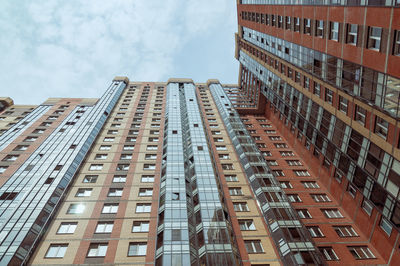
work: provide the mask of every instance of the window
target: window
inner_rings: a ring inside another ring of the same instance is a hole
[[[61,223],[58,229],[57,234],[72,234],[74,233],[78,223],[76,222],[65,222]]]
[[[26,151],[27,150],[29,146],[27,145],[19,145],[13,150],[16,151]]]
[[[356,45],[357,43],[358,29],[358,25],[354,24],[347,24],[347,31],[346,42],[347,44]]]
[[[88,252],[87,257],[105,257],[107,251],[108,245],[107,243],[91,243],[89,247],[89,251]]]
[[[132,158],[132,154],[121,154],[120,160],[131,160]]]
[[[116,139],[113,137],[105,137],[104,140],[104,142],[112,142]]]
[[[127,151],[127,150],[131,151],[134,150],[135,145],[124,145],[123,148],[123,150]]]
[[[350,225],[347,225],[343,226],[335,226],[333,227],[335,231],[338,235],[338,236],[342,238],[349,237],[357,237],[358,235],[354,229]]]
[[[133,223],[132,232],[149,232],[149,221],[134,221]]]
[[[29,142],[33,142],[38,138],[36,137],[28,137],[24,139],[24,141]]]
[[[293,188],[292,183],[291,185],[290,181],[280,181],[280,184],[283,189],[289,189]]]
[[[278,148],[288,148],[288,146],[284,143],[274,143],[275,147]]]
[[[291,151],[280,151],[281,156],[286,157],[291,156],[295,156],[295,154]]]
[[[121,188],[110,188],[107,196],[110,197],[121,197],[123,193],[123,189]]]
[[[99,171],[103,169],[103,164],[91,164],[89,168],[90,171]]]
[[[83,179],[82,183],[96,183],[98,176],[96,175],[86,175]]]
[[[322,20],[318,20],[317,19],[316,24],[315,36],[322,38],[324,37],[324,21]]]
[[[96,154],[95,159],[98,160],[103,160],[107,158],[107,154]]]
[[[269,139],[272,141],[277,141],[282,140],[280,136],[269,136]]]
[[[246,202],[235,202],[233,203],[234,209],[237,212],[244,212],[249,211],[249,210],[248,206]]]
[[[312,218],[312,217],[308,211],[307,209],[297,209],[297,212],[300,218],[304,219],[308,219]]]
[[[324,237],[324,235],[320,229],[319,226],[307,226],[307,228],[309,232],[313,238],[322,237]]]
[[[330,40],[339,41],[339,22],[330,22]]]
[[[396,30],[395,33],[394,44],[393,51],[393,55],[398,56],[400,56],[400,30]]]
[[[287,196],[290,202],[294,203],[298,202],[302,202],[302,201],[298,194],[287,194]]]
[[[156,145],[147,145],[147,150],[157,150],[158,148],[158,146]]]
[[[331,202],[330,198],[325,194],[311,194],[311,196],[315,202]]]
[[[139,189],[139,193],[138,195],[143,197],[144,196],[152,196],[153,192],[153,189],[151,188],[141,188]]]
[[[115,223],[111,222],[98,222],[95,232],[96,233],[111,233],[113,229],[113,224]]]
[[[371,216],[373,208],[372,204],[368,201],[364,199],[363,204],[362,202],[362,207],[365,212],[370,216]]]
[[[320,96],[321,93],[320,84],[316,82],[314,82],[314,87],[313,94],[318,95],[316,96]]]
[[[116,167],[116,171],[128,171],[129,169],[129,164],[118,164]]]
[[[294,172],[296,176],[310,176],[310,173],[306,170],[293,170],[293,172]]]
[[[325,88],[325,101],[331,104],[333,103],[333,91],[328,89],[329,88]]]
[[[216,145],[216,150],[219,151],[227,150],[226,146],[224,145]]]
[[[244,231],[255,230],[256,230],[256,228],[254,224],[254,221],[250,219],[246,220],[239,220],[238,223],[239,221],[240,230]]]
[[[303,164],[298,160],[286,160],[287,164],[290,166],[300,166]]]
[[[149,203],[138,203],[136,206],[136,213],[147,213],[151,212],[151,204]]]
[[[238,180],[237,176],[235,175],[225,175],[225,178],[226,182],[237,182]]]
[[[144,170],[155,170],[156,168],[156,164],[144,164],[143,169]]]
[[[243,195],[243,193],[240,187],[231,187],[233,188],[229,188],[229,193],[232,197],[233,196]]]
[[[79,214],[83,213],[85,209],[85,205],[77,203],[73,203],[72,205],[71,203],[67,211],[67,214]]]
[[[13,162],[17,160],[19,156],[20,155],[8,155],[1,161],[6,161]]]
[[[382,138],[386,139],[387,137],[388,131],[388,127],[389,125],[387,121],[377,116],[376,118],[375,127],[375,133],[382,137]]]
[[[246,249],[249,254],[259,253],[263,253],[264,251],[260,240],[247,240],[243,241],[245,242]]]
[[[148,160],[153,160],[157,159],[157,154],[145,154],[145,159]]]
[[[270,166],[278,166],[278,165],[277,161],[273,160],[266,160],[266,163]]]
[[[49,248],[46,253],[45,258],[63,258],[66,252],[68,245],[69,244],[51,244],[49,247]]]
[[[230,159],[230,158],[229,154],[218,154],[219,159],[224,160]]]
[[[100,150],[104,151],[105,150],[111,150],[111,145],[101,145],[99,149]]]
[[[368,247],[369,246],[348,246],[348,248],[353,257],[358,260],[367,259],[371,259],[375,258],[374,254],[372,253]]]
[[[90,196],[92,192],[92,188],[79,188],[75,196],[76,197],[88,197]]]
[[[141,182],[146,183],[150,183],[154,182],[154,176],[152,175],[142,175],[141,180]]]
[[[125,183],[127,178],[127,176],[125,175],[117,175],[113,177],[113,181],[111,182],[116,183]]]
[[[392,231],[393,227],[389,221],[385,218],[382,216],[380,224],[380,226],[383,230],[384,231],[386,232],[388,236],[390,236]]]
[[[304,21],[304,34],[312,35],[311,34],[311,19],[305,18]]]
[[[368,35],[367,48],[370,49],[374,50],[379,51],[381,46],[381,42],[382,28],[378,27],[368,27]]]
[[[108,214],[117,213],[118,209],[118,203],[105,203],[103,206],[102,213],[104,214]]]
[[[348,108],[348,101],[345,97],[341,96],[339,96],[339,110],[345,113],[346,114],[347,114]]]
[[[343,216],[338,209],[321,209],[321,210],[327,218],[344,218]]]
[[[335,260],[339,260],[338,256],[337,256],[332,247],[319,247],[320,252],[322,253],[327,261]]]
[[[222,164],[221,166],[223,170],[234,170],[233,164]]]
[[[272,172],[276,175],[274,176],[281,177],[285,176],[284,172],[281,170],[273,170]]]
[[[300,18],[298,17],[294,17],[294,31],[296,32],[300,32]]]
[[[129,245],[128,256],[145,256],[146,254],[147,247],[147,243],[145,242],[130,242]]]

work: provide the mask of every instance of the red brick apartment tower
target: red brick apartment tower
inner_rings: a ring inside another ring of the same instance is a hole
[[[237,0],[239,29],[236,38],[236,56],[240,63],[239,90],[227,90],[253,138],[305,224],[328,264],[357,265],[374,265],[379,264],[400,265],[400,140],[399,107],[400,71],[400,0],[298,0]]]

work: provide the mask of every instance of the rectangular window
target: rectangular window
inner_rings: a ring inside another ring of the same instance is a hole
[[[134,150],[135,145],[124,145],[123,150],[127,151],[127,150],[131,151]]]
[[[113,181],[111,182],[116,183],[125,183],[127,178],[127,176],[125,175],[117,175],[113,177]]]
[[[286,157],[291,156],[295,156],[295,154],[291,151],[280,151],[281,156]]]
[[[144,170],[155,170],[156,168],[156,164],[144,164],[143,169]]]
[[[358,34],[358,25],[354,24],[347,24],[347,30],[346,43],[348,44],[355,45],[357,44]]]
[[[311,196],[315,202],[331,202],[330,198],[325,194],[311,194]]]
[[[375,258],[374,254],[371,251],[368,247],[369,246],[348,246],[348,249],[355,259],[360,260],[367,259],[371,259]]]
[[[330,22],[330,40],[339,41],[339,22]]]
[[[364,199],[363,204],[362,202],[362,207],[365,212],[370,216],[371,216],[373,208],[373,205],[368,201]]]
[[[297,209],[297,212],[300,218],[305,219],[311,219],[312,217],[308,210],[306,209]]]
[[[128,171],[129,169],[129,164],[118,164],[116,167],[116,171]]]
[[[286,160],[286,163],[290,166],[300,166],[303,164],[298,160]]]
[[[378,27],[368,27],[368,35],[367,48],[370,49],[374,50],[379,51],[381,47],[381,40],[382,32],[382,28]]]
[[[134,221],[133,224],[132,228],[132,232],[149,232],[149,221]]]
[[[123,193],[123,189],[121,188],[110,188],[107,196],[110,197],[121,197]]]
[[[105,257],[107,251],[108,245],[107,243],[91,243],[89,247],[89,248],[88,252],[87,257]]]
[[[311,189],[315,189],[320,188],[320,187],[317,182],[313,181],[302,181],[301,183],[303,184],[304,188]]]
[[[111,145],[101,145],[99,148],[99,150],[103,150],[101,151],[107,150],[111,150]]]
[[[358,235],[355,230],[354,230],[352,226],[348,225],[344,225],[346,226],[334,226],[333,228],[338,235],[338,236],[342,238],[349,237],[357,237]]]
[[[333,103],[333,91],[328,89],[329,88],[325,88],[325,101],[331,104]]]
[[[324,36],[324,21],[322,20],[318,20],[316,21],[315,36],[318,37],[323,38]]]
[[[96,233],[110,233],[112,232],[114,223],[112,222],[98,222],[95,232]]]
[[[246,202],[235,202],[233,203],[234,209],[237,212],[244,212],[249,211],[249,210],[248,206]]]
[[[266,160],[266,163],[270,166],[278,166],[278,165],[277,161],[273,160]]]
[[[92,171],[99,171],[103,169],[103,164],[91,164],[89,170]]]
[[[132,154],[121,154],[120,160],[131,160],[132,158]]]
[[[83,179],[82,183],[96,183],[98,176],[99,175],[86,175]]]
[[[377,134],[386,140],[388,132],[388,129],[389,125],[387,121],[377,116],[376,115],[375,129],[375,133]]]
[[[320,229],[319,226],[307,226],[307,228],[313,238],[324,237],[324,235]]]
[[[140,187],[138,196],[145,197],[152,196],[153,194],[153,189],[151,188],[141,188]]]
[[[85,205],[84,204],[74,203],[72,205],[71,203],[67,211],[67,214],[79,214],[83,213],[85,209]]]
[[[380,226],[387,235],[390,236],[392,231],[393,227],[391,224],[386,218],[382,217],[381,219]]]
[[[239,222],[240,230],[245,231],[256,230],[256,228],[254,224],[254,221],[250,219],[245,219],[247,220],[239,220]]]
[[[63,258],[65,255],[68,245],[69,244],[51,244],[49,247],[49,248],[46,253],[45,258]]]
[[[117,213],[118,209],[118,203],[105,203],[102,210],[102,213],[105,214]]]
[[[320,96],[320,84],[316,82],[314,82],[314,88],[313,93],[318,96]]]
[[[147,213],[151,212],[151,204],[149,203],[138,203],[136,206],[136,213]]]
[[[312,35],[311,34],[311,19],[305,18],[304,21],[304,34]]]
[[[283,189],[289,189],[293,188],[292,183],[291,185],[290,181],[280,181],[280,184]]]
[[[261,242],[261,240],[246,240],[244,241],[245,243],[246,249],[249,254],[259,253],[263,253],[264,251]]]
[[[225,178],[226,182],[237,182],[238,180],[237,176],[235,175],[225,175]]]
[[[300,18],[298,17],[294,17],[294,32],[300,32]]]
[[[104,140],[104,142],[112,142],[116,139],[113,137],[105,137]]]
[[[233,196],[243,195],[243,193],[240,187],[231,187],[233,188],[229,188],[229,193],[232,197]]]
[[[92,192],[92,188],[79,188],[76,194],[75,193],[75,197],[88,197],[90,196]]]
[[[310,176],[310,173],[306,170],[293,170],[293,172],[294,172],[296,176]]]
[[[157,150],[158,148],[158,146],[156,145],[147,145],[147,150]]]
[[[107,154],[96,154],[95,159],[98,160],[103,160],[107,159]]]
[[[146,254],[147,247],[147,243],[145,242],[130,242],[129,245],[128,256],[145,256]]]
[[[345,97],[341,96],[339,96],[339,110],[345,113],[346,114],[347,114],[348,108],[348,101]]]
[[[365,125],[366,117],[366,110],[363,108],[357,105],[356,104],[355,116],[354,120],[360,123],[364,126]]]
[[[145,159],[148,160],[153,160],[157,159],[157,154],[145,154]]]
[[[72,234],[74,233],[78,223],[76,222],[65,222],[61,223],[58,229],[57,234]]]
[[[344,218],[344,217],[339,210],[335,208],[336,209],[321,209],[321,210],[327,218]]]
[[[141,182],[146,183],[150,183],[154,182],[154,175],[142,175],[141,180]]]
[[[327,261],[338,260],[339,260],[338,256],[337,256],[332,247],[319,247],[320,252],[322,253]]]
[[[298,194],[287,194],[287,196],[290,202],[295,203],[302,202],[302,201]]]
[[[393,50],[393,55],[398,56],[400,56],[400,30],[396,30],[395,33],[394,43]]]

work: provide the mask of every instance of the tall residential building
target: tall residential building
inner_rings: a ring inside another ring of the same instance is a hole
[[[240,63],[239,89],[227,91],[255,141],[265,155],[278,180],[285,183],[287,196],[292,197],[294,207],[303,209],[302,221],[308,227],[317,246],[329,264],[383,264],[400,265],[400,149],[399,98],[400,82],[400,2],[396,0],[379,1],[371,0],[315,0],[305,1],[239,0],[237,4],[239,29],[236,38],[236,56]]]

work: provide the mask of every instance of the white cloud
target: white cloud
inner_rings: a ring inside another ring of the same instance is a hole
[[[204,36],[217,36],[227,32],[231,38],[222,43],[215,43],[211,39],[207,46],[223,45],[232,50],[233,58],[234,45],[233,34],[236,29],[236,10],[234,1],[218,0],[167,0],[163,1],[133,0],[69,0],[37,1],[21,0],[17,6],[13,0],[2,0],[0,4],[0,30],[3,36],[0,40],[0,82],[0,95],[12,97],[16,103],[40,103],[49,97],[100,97],[115,75],[126,75],[132,80],[145,81],[166,81],[183,63],[182,58],[188,60],[199,50],[190,49],[189,45]],[[203,77],[206,73],[198,73],[198,68],[193,68],[192,73],[187,69],[192,78]],[[210,65],[204,65],[203,71],[216,72],[212,68],[213,62],[202,62]],[[236,73],[226,73],[225,77],[233,77],[229,82],[236,80]],[[215,58],[216,61],[227,60],[227,64],[231,64],[231,58]],[[183,56],[182,51],[189,54]]]

